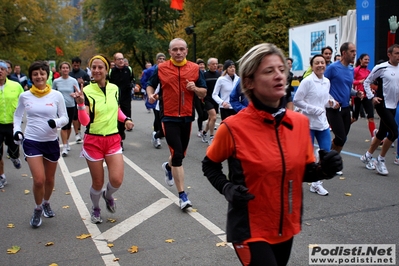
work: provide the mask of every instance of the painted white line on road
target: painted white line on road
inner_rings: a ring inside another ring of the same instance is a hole
[[[166,198],[162,198],[141,211],[132,216],[102,233],[102,238],[107,239],[107,241],[112,242],[128,232],[143,222],[150,218],[164,209],[173,203],[170,199]]]
[[[177,196],[176,196],[162,185],[156,180],[148,174],[142,169],[125,156],[124,157],[124,161],[139,174],[150,183],[177,205],[180,207],[178,202],[179,200]],[[220,239],[225,242],[226,238],[225,232],[202,215],[200,213],[188,211],[187,213],[215,235]],[[234,247],[229,243],[228,245],[232,248]]]
[[[82,219],[89,233],[90,234],[97,249],[101,255],[105,265],[119,265],[119,263],[114,261],[115,257],[110,249],[107,245],[107,241],[102,237],[101,232],[97,226],[97,225],[91,223],[91,215],[85,203],[82,198],[80,193],[76,186],[74,181],[63,158],[61,156],[58,162],[60,168],[75,204]]]
[[[74,171],[76,172],[72,172],[69,174],[73,177],[76,177],[84,174],[89,173],[89,168],[87,167],[85,168],[84,168],[80,170]],[[103,166],[105,168],[107,166],[105,162],[104,161]]]

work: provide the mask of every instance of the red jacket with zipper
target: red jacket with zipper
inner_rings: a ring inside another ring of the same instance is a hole
[[[252,101],[248,107],[237,114],[226,119],[218,129],[212,144],[208,149],[206,154],[209,159],[216,163],[221,163],[228,158],[229,172],[229,180],[234,184],[245,185],[248,189],[248,193],[255,195],[254,199],[249,201],[246,206],[235,206],[229,203],[227,218],[227,241],[232,242],[241,242],[251,238],[260,238],[272,243],[284,242],[299,232],[301,227],[302,197],[302,184],[307,165],[314,162],[313,148],[310,137],[308,120],[304,115],[287,110],[279,125],[277,125],[274,117],[269,113],[255,108]],[[216,172],[215,176],[222,174]]]
[[[160,108],[162,117],[194,117],[194,92],[186,89],[187,81],[191,81],[196,82],[199,77],[199,68],[197,64],[189,61],[183,66],[175,66],[170,60],[158,65],[158,76],[161,86],[161,95],[162,99]]]

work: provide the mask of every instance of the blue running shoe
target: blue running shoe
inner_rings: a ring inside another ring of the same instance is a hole
[[[191,202],[188,198],[186,193],[181,193],[183,194],[179,195],[179,202],[181,210],[184,210],[190,207],[192,207],[192,203]]]

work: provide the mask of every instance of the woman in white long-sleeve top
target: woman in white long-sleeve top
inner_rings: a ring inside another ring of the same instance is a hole
[[[55,215],[50,206],[49,201],[54,187],[55,175],[58,160],[60,156],[60,151],[57,128],[61,128],[69,122],[64,99],[61,93],[52,89],[46,82],[49,75],[49,67],[47,63],[43,61],[38,61],[31,64],[29,68],[29,77],[33,84],[31,89],[22,93],[19,98],[18,105],[14,115],[14,141],[21,141],[25,157],[33,177],[33,191],[35,203],[36,204],[33,215],[30,221],[30,225],[34,228],[38,227],[42,224],[41,214],[50,219]],[[21,123],[25,111],[26,112],[27,122],[24,133],[22,133]]]
[[[214,92],[213,90],[212,98],[219,104],[221,119],[223,120],[229,116],[237,113],[233,108],[230,103],[230,95],[233,89],[239,80],[238,76],[235,72],[235,67],[234,62],[230,60],[226,60],[224,64],[223,71],[222,75],[218,79],[215,85]]]
[[[314,145],[314,138],[316,138],[320,149],[330,151],[331,147],[331,138],[329,126],[326,115],[325,108],[338,108],[339,106],[329,94],[330,86],[330,81],[323,75],[326,68],[326,62],[323,56],[320,54],[312,57],[310,62],[313,72],[301,82],[294,97],[293,101],[294,105],[301,109],[303,114],[308,117],[310,125],[310,136]],[[328,191],[323,186],[321,181],[311,183],[310,191],[323,196],[328,195]]]

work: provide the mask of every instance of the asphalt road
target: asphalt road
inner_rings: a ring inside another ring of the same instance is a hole
[[[216,191],[202,174],[201,165],[207,146],[196,135],[198,126],[193,122],[192,138],[183,164],[186,176],[185,185],[194,209],[184,213],[179,208],[176,188],[165,185],[161,164],[168,159],[169,153],[166,143],[158,150],[152,147],[151,140],[153,114],[147,112],[142,101],[132,101],[132,115],[135,126],[133,132],[128,132],[124,147],[125,175],[122,187],[116,194],[117,210],[115,214],[108,213],[101,199],[103,224],[91,225],[89,189],[91,182],[85,159],[79,157],[81,146],[72,142],[72,149],[68,156],[59,160],[55,189],[51,198],[51,205],[56,214],[54,218],[44,218],[41,227],[33,230],[29,224],[34,206],[31,175],[26,162],[22,162],[22,168],[18,170],[13,167],[11,161],[4,158],[8,185],[0,191],[0,265],[49,265],[53,263],[62,265],[241,265],[230,245],[216,246],[224,241],[227,204],[223,196]],[[390,150],[387,157],[388,176],[380,176],[374,171],[367,170],[358,158],[368,149],[370,139],[365,118],[353,124],[342,154],[344,161],[343,179],[339,177],[323,182],[330,195],[323,197],[309,192],[309,185],[304,182],[304,208],[302,232],[295,237],[289,265],[308,265],[308,250],[310,244],[399,244],[399,166],[393,164],[396,148]],[[7,254],[7,249],[19,245],[20,251],[15,254]],[[131,253],[127,250],[133,246],[138,246],[138,253]],[[91,233],[90,237],[81,240],[75,237]],[[15,227],[8,228],[9,223]],[[351,193],[351,197],[344,194]]]

